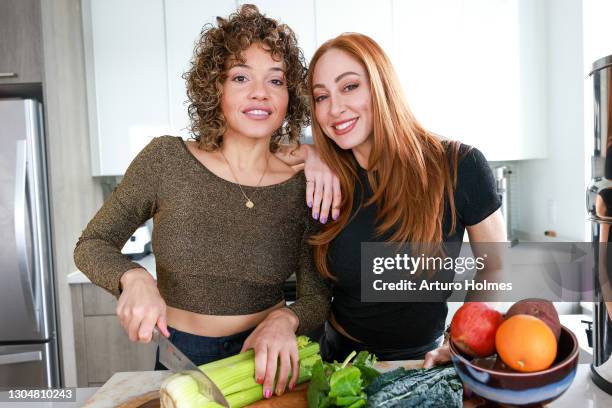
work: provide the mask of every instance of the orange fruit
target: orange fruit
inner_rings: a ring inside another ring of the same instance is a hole
[[[524,314],[517,314],[504,321],[497,329],[495,341],[497,351],[504,363],[513,369],[522,372],[533,372],[543,370],[551,366],[556,357],[557,351],[557,341],[553,332],[549,326],[541,320],[533,316]]]

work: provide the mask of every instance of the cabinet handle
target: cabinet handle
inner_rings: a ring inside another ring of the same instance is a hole
[[[17,73],[11,72],[0,72],[0,78],[12,78],[17,77]]]

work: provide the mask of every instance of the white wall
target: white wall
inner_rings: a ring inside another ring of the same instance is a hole
[[[547,122],[548,136],[548,159],[517,162],[519,176],[519,189],[516,193],[520,209],[517,222],[519,229],[535,240],[545,240],[544,230],[556,230],[559,239],[581,241],[588,238],[586,226],[585,193],[586,181],[589,177],[587,157],[590,153],[585,146],[585,138],[592,138],[592,132],[585,134],[584,119],[585,115],[584,96],[585,88],[591,85],[584,69],[583,58],[583,33],[582,0],[544,0],[547,6],[547,71],[546,82],[548,99],[546,114],[542,119]],[[591,22],[585,22],[584,27],[589,26]]]

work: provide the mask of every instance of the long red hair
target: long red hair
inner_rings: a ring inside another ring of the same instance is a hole
[[[447,201],[452,215],[451,231],[456,225],[454,191],[460,143],[452,141],[444,141],[424,129],[418,122],[410,110],[402,91],[401,85],[388,57],[377,43],[367,36],[356,33],[345,33],[324,43],[315,53],[311,60],[308,78],[308,85],[312,91],[314,69],[321,56],[331,49],[337,49],[345,52],[360,62],[367,72],[372,100],[373,124],[372,146],[368,166],[368,179],[374,195],[362,205],[377,203],[376,234],[381,235],[393,229],[389,242],[410,242],[439,245],[442,240],[442,222]],[[313,138],[321,157],[339,178],[342,194],[340,217],[334,222],[327,224],[321,232],[311,238],[317,268],[323,276],[334,279],[327,262],[329,244],[349,222],[352,211],[354,188],[359,181],[357,170],[358,165],[351,151],[343,150],[324,134],[314,112],[315,102],[311,91],[312,123]]]

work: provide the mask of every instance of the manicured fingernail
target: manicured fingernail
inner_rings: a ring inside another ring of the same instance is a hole
[[[309,208],[312,208],[312,202],[308,202],[307,204]]]
[[[256,381],[258,384],[262,384],[263,382],[263,378],[259,377],[258,378],[257,376]]]
[[[322,217],[320,220],[321,223],[324,224],[326,223],[327,219],[326,217]]]
[[[335,215],[332,215],[333,220],[335,221],[337,220],[339,216],[338,214],[333,214]]]
[[[271,390],[269,389],[265,389],[264,392],[264,396],[266,399],[271,397]]]
[[[319,215],[317,213],[313,213],[313,217],[316,221],[317,220]]]
[[[295,385],[294,384],[290,384],[289,387],[290,390],[292,391],[295,387]]]

